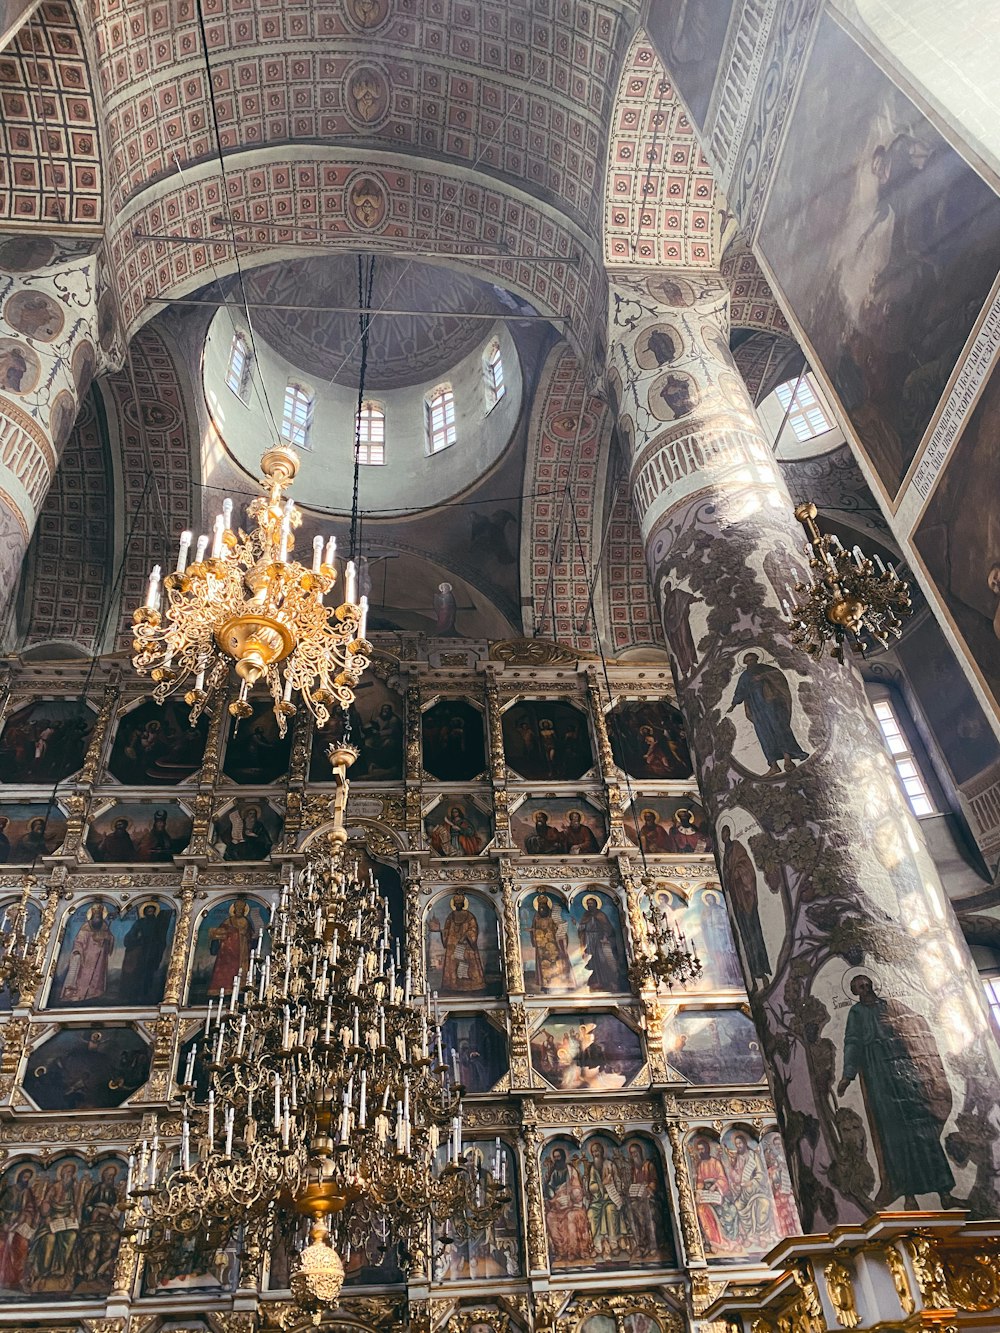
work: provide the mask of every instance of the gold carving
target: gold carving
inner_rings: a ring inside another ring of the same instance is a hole
[[[527,1242],[530,1271],[545,1271],[548,1267],[548,1252],[543,1210],[541,1177],[539,1165],[540,1139],[537,1128],[537,1114],[534,1102],[527,1098],[522,1104],[522,1127],[521,1136],[524,1147],[523,1157],[527,1223]]]
[[[941,1250],[940,1254],[952,1303],[960,1309],[973,1312],[982,1312],[996,1309],[1000,1304],[1000,1253],[996,1242],[988,1242],[989,1248],[970,1250]]]
[[[516,1001],[510,1001],[510,1069],[511,1087],[515,1089],[526,1089],[532,1087],[527,1013],[524,1004]]]
[[[499,692],[495,675],[492,670],[487,672],[485,693],[490,755],[490,772],[494,783],[504,785],[506,777],[506,766],[502,732],[502,720],[499,699]]]
[[[478,1325],[488,1327],[491,1333],[510,1333],[511,1326],[508,1314],[493,1308],[466,1308],[451,1317],[446,1325],[447,1333],[468,1333],[468,1330]]]
[[[823,1268],[827,1291],[839,1324],[845,1328],[856,1328],[861,1321],[857,1310],[853,1288],[853,1275],[845,1263],[839,1258],[835,1257]]]
[[[680,1128],[676,1123],[670,1123],[667,1128],[671,1149],[671,1155],[680,1206],[681,1229],[688,1261],[692,1263],[705,1263],[705,1255],[701,1232],[697,1219],[696,1205]]]
[[[504,952],[508,992],[520,993],[524,991],[523,965],[520,948],[520,935],[513,874],[511,862],[505,858],[500,859],[500,875],[502,902]]]
[[[79,782],[83,785],[91,785],[96,781],[101,759],[104,742],[109,723],[114,713],[118,691],[116,683],[105,685],[102,705],[98,714],[79,776]]]
[[[421,744],[422,721],[421,706],[421,694],[419,685],[413,683],[407,689],[405,695],[405,774],[407,782],[419,782],[422,769]]]
[[[914,1313],[916,1306],[916,1302],[910,1288],[909,1278],[903,1258],[899,1251],[893,1246],[888,1246],[884,1253],[885,1261],[896,1291],[903,1313],[907,1315]]]
[[[193,886],[186,885],[181,890],[179,907],[164,990],[164,1003],[174,1005],[180,1004],[185,977],[194,894]]]
[[[404,916],[406,939],[406,960],[412,974],[412,984],[415,992],[421,993],[424,985],[423,946],[420,895],[420,887],[421,881],[418,867],[412,865],[410,873],[404,878]]]
[[[490,642],[490,658],[514,666],[535,667],[559,665],[574,665],[579,662],[597,660],[596,655],[577,651],[555,643],[540,639],[517,638],[511,640]]]
[[[907,1241],[915,1277],[925,1307],[934,1309],[950,1307],[952,1303],[950,1298],[945,1274],[934,1242],[927,1236],[918,1233]]]
[[[596,667],[589,667],[587,671],[587,686],[601,775],[605,782],[612,783],[615,773],[615,767],[605,714],[598,682]],[[620,814],[620,799],[618,805]]]

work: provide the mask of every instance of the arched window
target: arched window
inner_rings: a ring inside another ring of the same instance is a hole
[[[283,410],[282,438],[292,446],[309,449],[309,437],[315,400],[315,395],[303,384],[292,381],[286,385]]]
[[[359,455],[359,463],[368,465],[381,465],[385,463],[385,413],[381,404],[374,401],[364,401],[357,419],[357,432]]]
[[[232,340],[226,374],[226,384],[243,402],[248,401],[252,364],[252,357],[246,336],[238,330]]]
[[[872,706],[901,781],[915,815],[921,817],[935,813],[937,808],[930,787],[921,770],[918,759],[908,738],[906,729],[893,700],[886,694],[881,694],[871,699]]]
[[[450,384],[446,383],[437,387],[426,400],[426,428],[429,453],[436,453],[455,443],[457,436],[455,420],[455,404],[453,391]]]
[[[486,401],[486,409],[488,413],[505,394],[504,371],[499,341],[494,339],[487,348],[483,357],[483,367]]]
[[[790,380],[777,386],[774,391],[782,408],[786,411],[788,424],[799,442],[806,442],[833,429],[834,423],[816,392],[810,375],[806,374],[795,380]]]

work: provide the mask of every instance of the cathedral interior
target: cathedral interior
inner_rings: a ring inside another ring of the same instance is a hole
[[[862,0],[233,0],[0,0],[0,979],[0,1327],[52,1333],[274,1333],[315,1327],[351,1333],[792,1333],[1000,1328],[1000,374],[999,21],[972,1]],[[340,1296],[314,1315],[293,1298],[301,1235],[276,1221],[265,1245],[140,1244],[129,1160],[144,1138],[179,1152],[182,1102],[205,1111],[211,1066],[203,1033],[273,941],[268,923],[330,828],[344,790],[326,754],[347,738],[357,749],[343,821],[350,855],[378,887],[412,995],[439,1010],[445,1063],[463,1092],[465,1150],[493,1162],[507,1186],[487,1221],[408,1249],[374,1228],[350,1249]],[[186,534],[212,533],[223,499],[248,529],[266,451],[295,449],[299,553],[333,533],[367,603],[371,659],[346,710],[280,709],[260,684],[233,710],[235,675],[192,722],[182,689],[160,702],[133,663],[134,613]],[[910,586],[899,634],[843,659],[805,652],[792,609],[834,577],[804,542],[802,505],[845,558]],[[696,965],[662,985],[648,971],[656,922]]]

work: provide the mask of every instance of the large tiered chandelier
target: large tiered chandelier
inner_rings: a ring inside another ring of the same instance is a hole
[[[630,970],[631,980],[638,989],[648,984],[659,990],[665,986],[668,990],[696,979],[702,973],[702,962],[684,934],[658,903],[652,901],[643,915],[644,938],[637,946]],[[643,876],[647,893],[652,886],[649,876]]]
[[[402,970],[391,939],[388,908],[371,876],[365,883],[347,862],[336,833],[333,846],[313,856],[280,896],[267,941],[260,935],[245,976],[212,1004],[201,1040],[209,1077],[207,1100],[195,1101],[194,1049],[180,1087],[185,1096],[179,1141],[169,1149],[159,1137],[141,1143],[130,1165],[129,1185],[139,1248],[156,1252],[191,1243],[219,1250],[241,1233],[244,1251],[265,1248],[281,1206],[311,1219],[310,1235],[292,1278],[292,1293],[301,1307],[318,1312],[335,1305],[345,1273],[340,1252],[363,1245],[372,1232],[425,1252],[429,1221],[460,1234],[488,1225],[506,1201],[504,1158],[498,1155],[492,1171],[462,1145],[461,1089],[443,1057],[435,997],[413,1002],[409,969]]]
[[[813,574],[810,584],[796,584],[795,593],[802,599],[786,611],[791,627],[791,640],[812,656],[819,657],[829,643],[831,655],[843,664],[845,643],[856,653],[864,656],[875,643],[885,649],[891,639],[900,637],[902,617],[911,613],[909,585],[899,578],[891,562],[886,569],[879,557],[867,558],[857,546],[848,552],[835,535],[821,533],[816,523],[817,507],[809,501],[796,506],[795,516],[802,524],[808,540],[809,564]]]
[[[267,683],[282,736],[299,696],[323,726],[333,705],[348,706],[372,652],[366,634],[367,600],[357,597],[355,565],[346,563],[343,602],[336,606],[323,604],[335,583],[335,538],[314,537],[311,568],[293,559],[294,532],[302,523],[301,511],[282,493],[298,473],[299,459],[292,449],[281,444],[265,452],[260,463],[268,491],[252,501],[247,512],[256,525],[250,532],[232,528],[232,500],[225,499],[211,536],[199,536],[192,563],[188,563],[194,533],[182,532],[175,570],[163,577],[160,565],[152,568],[145,603],[133,613],[135,669],[153,677],[157,702],[192,682],[184,695],[194,723],[212,696],[227,682],[232,665],[240,680],[239,696],[228,707],[236,718],[250,716],[249,691],[260,682]]]

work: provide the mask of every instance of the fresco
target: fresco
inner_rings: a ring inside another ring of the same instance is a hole
[[[158,1005],[162,1000],[176,915],[173,907],[161,898],[145,898],[122,910],[117,904],[99,898],[80,903],[68,916],[56,962],[47,1008],[99,1008]]]
[[[262,861],[269,857],[273,848],[280,840],[284,824],[282,815],[268,799],[240,799],[215,819],[214,828],[214,845],[221,854],[224,861]]]
[[[442,1025],[442,1046],[445,1061],[451,1069],[456,1082],[461,1083],[467,1094],[489,1092],[508,1072],[508,1064],[506,1034],[481,1011],[468,1014],[449,1014]]]
[[[19,1157],[0,1175],[0,1302],[49,1301],[74,1298],[92,1300],[107,1296],[112,1289],[114,1269],[124,1222],[126,1165],[120,1158],[104,1156],[89,1164],[74,1154],[58,1154],[46,1163]]]
[[[91,1111],[118,1107],[142,1087],[148,1077],[151,1054],[149,1046],[132,1025],[105,1023],[99,1026],[81,1027],[62,1027],[29,1054],[23,1085],[24,1091],[41,1110],[64,1111]]]
[[[425,834],[433,855],[449,858],[475,856],[482,852],[493,835],[491,820],[468,796],[444,795],[424,817]]]
[[[65,815],[58,806],[36,803],[0,803],[0,865],[32,865],[38,858],[55,853],[65,838],[67,823]]]
[[[767,261],[782,275],[783,288],[889,496],[896,494],[1000,266],[1000,201],[909,100],[826,13],[821,18],[782,148],[780,162],[757,240]],[[843,75],[850,70],[850,106],[843,105]],[[809,235],[812,243],[803,250],[801,236]]]
[[[713,89],[718,64],[721,57],[734,0],[712,0],[712,4],[693,4],[686,0],[665,0],[650,11],[647,29],[694,121],[700,127],[704,127]]]
[[[584,713],[567,702],[559,700],[520,700],[502,714],[502,731],[506,762],[520,777],[530,780],[569,780],[581,778],[594,764],[588,731],[588,720]]]
[[[701,855],[713,852],[713,844],[710,827],[701,804],[693,795],[687,794],[681,796],[657,797],[637,796],[624,816],[624,826],[629,839],[640,846],[646,855]]]
[[[501,981],[498,920],[494,908],[478,894],[454,893],[440,896],[431,904],[426,924],[427,982],[429,990],[451,996],[485,996],[501,994]]]
[[[518,1190],[515,1157],[509,1146],[501,1140],[499,1150],[492,1139],[487,1141],[464,1143],[462,1152],[466,1160],[476,1157],[498,1175],[500,1168],[499,1156],[504,1158],[510,1201],[502,1209],[499,1217],[485,1231],[475,1231],[466,1239],[459,1238],[440,1253],[435,1243],[434,1277],[437,1281],[446,1282],[519,1276],[523,1269],[517,1203]],[[446,1149],[439,1151],[439,1165],[443,1167],[447,1160]],[[434,1240],[439,1241],[439,1231],[434,1227]]]
[[[779,1135],[773,1132],[766,1135],[763,1144],[740,1125],[725,1130],[720,1137],[710,1131],[696,1130],[689,1136],[686,1145],[698,1219],[707,1259],[732,1263],[758,1261],[781,1237],[798,1232],[798,1221],[790,1190],[790,1182]]]
[[[550,886],[540,886],[522,898],[519,908],[520,939],[526,991],[532,994],[558,994],[629,991],[627,960],[619,908],[612,896],[603,891],[588,889],[578,891],[568,902],[564,895]]]
[[[666,700],[618,702],[609,714],[607,722],[612,751],[616,764],[632,777],[642,780],[683,780],[692,776],[693,769],[680,712]]]
[[[244,973],[249,964],[250,951],[255,947],[259,935],[269,921],[269,911],[266,906],[242,894],[214,904],[202,917],[198,928],[192,962],[188,1001],[189,1006],[201,1006],[218,997],[223,988],[230,995],[236,975]]]
[[[20,898],[7,898],[0,906],[0,929],[6,926],[14,927],[15,923],[20,915],[27,940],[33,941],[37,935],[41,919],[41,911],[37,902],[29,900],[23,907]],[[0,1013],[9,1012],[15,999],[19,998],[19,993],[15,987],[13,994],[6,980],[0,987]],[[2,1032],[0,1032],[0,1043],[2,1043]]]
[[[280,735],[271,700],[251,700],[252,715],[242,719],[232,719],[226,744],[223,771],[234,782],[245,785],[261,785],[270,783],[287,773],[292,741],[291,726],[283,739]]]
[[[798,764],[810,756],[798,739],[805,734],[806,721],[794,687],[794,675],[763,659],[765,655],[759,650],[739,654],[733,666],[734,681],[726,712],[735,724],[736,734],[732,752],[733,759],[748,776],[773,777],[792,772]]]
[[[651,1138],[640,1134],[628,1135],[621,1143],[604,1132],[589,1135],[579,1144],[573,1138],[561,1137],[546,1142],[540,1157],[545,1218],[551,1265],[554,1272],[675,1266],[676,1258],[670,1227],[670,1210],[660,1154]]]
[[[1000,424],[1000,373],[994,371],[964,426],[914,533],[914,544],[978,673],[1000,709],[1000,516],[992,499],[1000,492],[1000,459],[996,446]],[[965,698],[967,691],[951,672],[946,689],[934,688],[933,698],[920,694],[933,726],[939,724],[943,710],[961,708],[958,731],[949,744],[953,748],[960,745],[958,766],[967,769],[981,756],[982,742],[976,715]],[[940,649],[926,661],[924,676],[942,668]],[[920,665],[917,645],[907,656],[907,668]],[[947,745],[950,731],[936,732]],[[902,642],[909,648],[910,634]]]
[[[668,1065],[689,1083],[718,1085],[763,1083],[765,1076],[757,1034],[751,1019],[735,1008],[718,1010],[680,1011],[663,1025],[663,1049]]]
[[[471,781],[486,769],[486,760],[484,721],[482,713],[465,700],[443,700],[422,713],[423,768],[436,779],[447,782]]]
[[[150,700],[120,717],[107,766],[110,776],[127,786],[150,786],[175,785],[192,777],[201,768],[209,720],[204,714],[195,726],[191,726],[188,707],[181,700],[171,699],[161,706]]]
[[[53,783],[67,778],[82,766],[97,714],[95,707],[74,699],[37,700],[18,709],[11,714],[0,732],[0,783],[15,785]]]
[[[190,841],[193,825],[192,818],[182,806],[175,802],[117,802],[91,820],[86,837],[86,848],[93,860],[100,863],[171,863],[175,854],[184,851]]]
[[[616,1015],[582,1010],[572,1014],[552,1012],[530,1038],[531,1061],[535,1071],[557,1090],[609,1091],[631,1086],[646,1064],[640,1035]]]
[[[361,751],[350,771],[351,781],[392,781],[401,779],[403,774],[404,704],[402,696],[369,672],[358,685],[355,702],[348,711],[346,720],[349,725],[345,732],[345,715],[340,708],[333,709],[328,723],[314,732],[309,771],[309,782],[332,782],[332,772],[326,752],[330,744],[339,744],[349,732],[348,740]]]
[[[557,855],[561,856],[598,855],[608,839],[607,824],[604,815],[580,797],[531,799],[523,802],[511,816],[511,831],[515,844],[528,855],[540,856]]]

